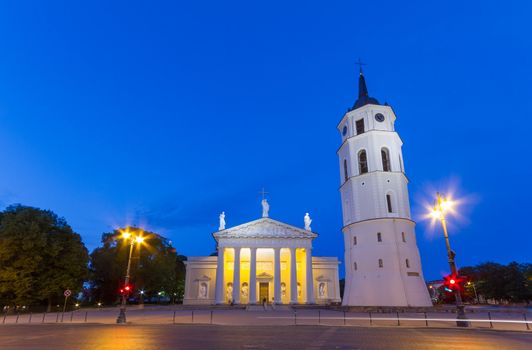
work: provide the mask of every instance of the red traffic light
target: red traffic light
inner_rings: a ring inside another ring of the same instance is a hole
[[[444,287],[450,291],[454,291],[459,289],[461,280],[460,276],[453,275],[449,275],[444,277]]]
[[[131,290],[129,289],[131,289],[129,285],[126,285],[124,289],[128,292]]]

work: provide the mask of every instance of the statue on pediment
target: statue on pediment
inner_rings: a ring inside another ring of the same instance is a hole
[[[225,230],[226,223],[225,220],[225,212],[222,212],[219,217],[219,231],[224,230]]]
[[[265,218],[269,217],[269,208],[270,208],[268,203],[266,199],[262,199],[262,203],[261,201],[262,207],[262,217]]]
[[[310,218],[309,213],[306,213],[304,217],[304,220],[305,230],[310,231],[311,231],[311,227],[312,219]]]

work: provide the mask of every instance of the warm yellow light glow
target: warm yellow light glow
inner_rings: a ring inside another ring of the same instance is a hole
[[[137,243],[142,243],[144,241],[144,237],[140,236],[136,236],[135,239]]]
[[[435,219],[439,219],[441,216],[441,211],[435,208],[430,211],[430,215]]]
[[[122,232],[122,238],[127,239],[129,239],[131,237],[131,233],[127,231],[123,231],[125,232]]]
[[[452,201],[447,199],[443,199],[441,202],[440,206],[441,208],[444,212],[452,209],[453,205],[453,203]]]

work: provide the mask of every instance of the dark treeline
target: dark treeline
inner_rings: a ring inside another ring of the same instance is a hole
[[[145,240],[141,243],[135,243],[131,262],[131,291],[128,296],[131,302],[175,302],[181,299],[184,291],[185,257],[178,255],[175,249],[167,239],[153,232],[143,231],[137,228],[123,228],[102,235],[102,245],[89,254],[83,243],[80,235],[72,230],[66,221],[51,211],[19,205],[13,205],[0,212],[0,307],[11,310],[45,308],[51,312],[53,305],[63,305],[65,289],[70,289],[72,293],[69,304],[76,303],[111,305],[118,302],[120,297],[120,289],[124,287],[124,280],[129,252],[129,242],[121,237],[121,232],[129,230],[134,234],[142,235]]]
[[[459,271],[459,275],[464,277],[463,289],[466,297],[470,300],[489,301],[500,303],[518,303],[522,302],[529,303],[532,299],[532,264],[512,262],[506,265],[492,262],[486,262],[475,266],[470,266],[462,267]]]

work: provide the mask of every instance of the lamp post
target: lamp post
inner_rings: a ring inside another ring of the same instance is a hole
[[[133,236],[129,231],[123,231],[122,234],[122,238],[129,241],[130,247],[128,260],[124,286],[121,299],[121,305],[119,315],[116,322],[119,324],[126,323],[126,295],[128,291],[129,287],[130,271],[132,254],[134,245],[135,242],[139,244],[143,242],[144,238],[141,236]]]
[[[432,212],[433,217],[440,220],[442,227],[445,239],[448,257],[448,261],[453,278],[458,276],[455,260],[456,253],[452,250],[450,244],[447,229],[445,216],[445,212],[451,209],[452,203],[448,200],[440,195],[440,193],[437,193],[437,198],[435,202],[434,208]],[[457,312],[457,321],[456,323],[458,327],[469,327],[469,321],[460,321],[463,320],[467,320],[467,319],[459,288],[458,287],[454,290]]]
[[[468,281],[467,284],[468,286],[472,286],[473,288],[474,293],[476,302],[478,304],[480,303],[479,300],[476,289],[475,283],[470,281]]]

